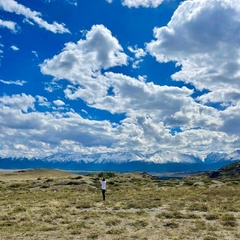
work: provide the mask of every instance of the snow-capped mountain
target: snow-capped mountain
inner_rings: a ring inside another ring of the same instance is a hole
[[[50,156],[39,159],[34,158],[30,159],[26,158],[0,158],[0,169],[16,169],[39,168],[54,168],[66,170],[97,171],[137,171],[160,172],[202,171],[209,170],[215,170],[232,162],[240,161],[240,150],[237,150],[229,154],[225,153],[211,153],[204,159],[192,154],[186,154],[177,152],[165,151],[160,150],[149,154],[144,154],[138,151],[120,152],[111,152],[83,154],[84,153],[57,153]]]
[[[204,160],[205,163],[208,164],[219,162],[224,160],[227,155],[227,153],[211,152],[213,153],[208,154]]]
[[[105,153],[99,154],[99,158],[97,159],[95,157],[95,154],[92,154],[93,159],[95,158],[96,160],[95,162],[98,163],[107,163],[114,162],[119,164],[120,163],[135,161],[144,161],[145,156],[139,152],[137,151],[132,151],[130,152],[121,152]]]
[[[172,163],[203,163],[197,156],[179,153],[167,151],[158,151],[151,154],[144,154],[138,151],[131,151],[129,152],[111,152],[91,154],[82,154],[78,153],[68,154],[64,154],[58,153],[45,158],[44,160],[51,161],[66,162],[73,161],[77,161],[77,162],[81,161],[85,163],[94,163],[98,164],[113,163],[118,163],[116,164],[131,162],[135,161],[153,163],[159,164]]]
[[[160,163],[158,164],[169,163],[202,163],[202,161],[200,158],[193,155],[186,154],[174,152],[168,151],[158,151],[152,154],[147,154],[145,158],[145,161],[147,162]]]
[[[51,162],[59,161],[60,162],[77,161],[82,158],[82,154],[76,153],[62,153],[61,152],[45,157],[44,160]]]
[[[232,153],[227,155],[225,158],[226,161],[240,161],[240,150],[237,150]]]
[[[97,164],[114,162],[116,163],[120,163],[132,161],[142,161],[146,158],[142,154],[136,151],[132,151],[130,152],[108,152],[92,154],[71,153],[57,153],[49,156],[43,159],[50,162],[54,161],[55,162],[65,162],[74,161],[79,162],[81,161],[85,163],[97,163]]]
[[[226,162],[236,161],[240,161],[240,150],[237,150],[233,152],[228,154],[226,153],[222,153],[216,152],[208,154],[204,161],[205,163],[209,164],[214,163],[228,161]]]

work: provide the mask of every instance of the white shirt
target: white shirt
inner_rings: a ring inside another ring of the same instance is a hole
[[[106,190],[106,179],[105,181],[101,181],[101,188],[102,190]]]

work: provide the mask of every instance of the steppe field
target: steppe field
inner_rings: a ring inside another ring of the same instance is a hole
[[[184,179],[160,180],[145,173],[117,173],[109,172],[84,175],[79,175],[53,170],[35,170],[8,172],[0,172],[0,240],[71,240],[80,239],[125,240],[129,239],[164,240],[185,240],[189,239],[204,240],[240,240],[240,179],[210,179],[205,176],[190,176]],[[107,181],[106,201],[102,201],[99,179],[104,175]]]

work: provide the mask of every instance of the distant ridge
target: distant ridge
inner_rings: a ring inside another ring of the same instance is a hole
[[[208,173],[208,176],[211,178],[240,178],[240,161],[239,161],[220,168],[219,170]]]

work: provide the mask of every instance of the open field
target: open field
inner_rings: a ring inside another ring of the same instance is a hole
[[[56,239],[60,240],[73,239],[112,239],[154,239],[158,240],[183,239],[211,240],[224,239],[240,239],[240,179],[213,180],[203,176],[186,178],[181,180],[169,180],[161,181],[146,174],[134,173],[121,174],[113,173],[103,173],[107,180],[106,201],[102,201],[99,180],[102,174],[82,175],[78,175],[56,171],[44,170],[0,173],[0,240]]]

